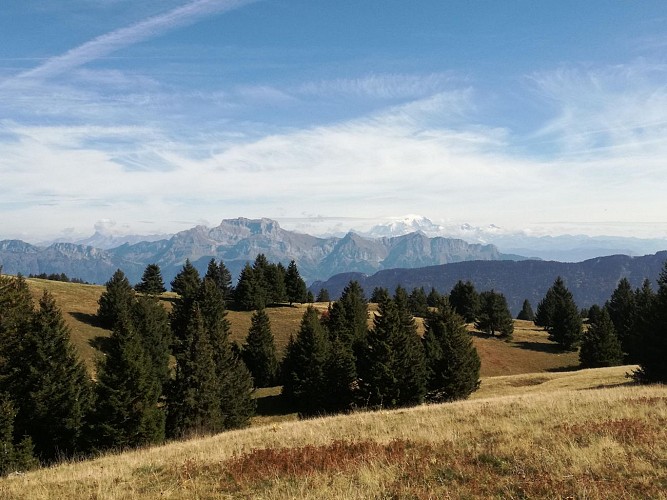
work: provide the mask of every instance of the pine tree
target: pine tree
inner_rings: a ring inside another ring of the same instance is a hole
[[[583,339],[579,356],[580,363],[583,368],[593,368],[615,366],[620,365],[623,360],[623,355],[620,342],[615,332],[614,325],[606,308],[604,308],[597,320],[590,325],[587,332],[583,335]]]
[[[287,293],[287,297],[290,305],[295,302],[302,303],[306,300],[306,296],[307,290],[306,285],[300,275],[296,264],[293,259],[288,266],[285,278],[285,284]]]
[[[479,387],[480,383],[479,377],[481,364],[477,351],[467,330],[463,319],[453,311],[446,299],[439,306],[437,311],[430,314],[425,321],[425,331],[423,342],[428,372],[428,389],[427,400],[434,402],[452,401],[466,398]]]
[[[653,300],[650,315],[651,323],[647,329],[642,329],[638,352],[639,369],[634,374],[635,379],[644,383],[667,383],[667,265],[667,261],[660,274],[658,281],[658,290]]]
[[[251,326],[242,349],[242,358],[252,375],[255,387],[271,387],[276,381],[278,368],[278,364],[274,339],[271,329],[269,317],[262,308],[254,313],[251,319]]]
[[[186,331],[182,348],[177,356],[176,376],[168,397],[167,418],[168,435],[174,437],[183,437],[220,432],[224,427],[224,420],[221,412],[220,395],[221,389],[216,367],[214,351],[198,304],[195,304]]]
[[[469,323],[474,322],[477,318],[480,305],[480,298],[472,282],[468,281],[464,283],[460,279],[452,289],[449,296],[449,300],[451,307]]]
[[[99,306],[97,313],[97,317],[101,326],[108,329],[112,329],[123,314],[128,315],[132,307],[134,300],[134,290],[122,270],[118,269],[106,284],[106,290],[100,297],[98,301]]]
[[[520,320],[530,321],[534,321],[535,317],[532,307],[529,300],[525,299],[522,306],[522,309],[516,318]]]
[[[282,394],[289,404],[296,408],[301,415],[311,415],[322,413],[326,407],[327,393],[325,368],[328,357],[329,345],[326,333],[319,320],[318,311],[310,305],[304,313],[298,333],[296,338],[291,338],[288,344],[281,372],[283,380]]]
[[[58,458],[70,456],[83,450],[83,433],[92,404],[92,395],[90,383],[85,367],[78,358],[75,349],[70,340],[70,332],[53,297],[46,290],[39,302],[39,309],[33,316],[30,329],[26,331],[20,350],[12,360],[14,374],[12,383],[17,412],[15,428],[18,435],[27,435],[31,437],[37,455],[42,461],[50,462]]]
[[[95,388],[97,399],[94,415],[96,443],[99,448],[109,448],[120,449],[137,447],[161,442],[164,438],[164,412],[158,405],[160,394],[160,384],[153,376],[151,364],[139,338],[135,331],[127,314],[122,314],[112,332],[106,357],[97,364],[97,382]]]
[[[474,325],[477,329],[489,335],[494,335],[498,331],[500,338],[511,339],[514,328],[512,317],[503,294],[491,290],[482,292],[479,297],[480,305],[478,315],[478,319]]]
[[[635,294],[627,278],[622,278],[613,292],[609,301],[607,302],[606,307],[621,345],[623,352],[626,353],[626,361],[630,363],[635,361],[629,354],[637,340],[635,334],[636,307],[635,300]]]
[[[159,295],[166,291],[166,290],[159,265],[155,264],[149,264],[146,268],[139,283],[134,287],[137,292],[153,295]]]

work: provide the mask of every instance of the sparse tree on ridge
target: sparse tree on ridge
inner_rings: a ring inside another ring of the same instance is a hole
[[[149,264],[144,271],[141,281],[135,287],[136,292],[154,295],[159,295],[166,291],[166,290],[159,265],[155,264]]]
[[[474,325],[477,329],[489,335],[494,335],[498,331],[500,338],[511,339],[514,328],[512,317],[503,294],[491,290],[483,292],[479,295],[480,304],[478,315],[478,319]]]
[[[522,320],[530,321],[534,321],[535,317],[532,307],[529,300],[525,299],[522,306],[522,310],[518,313],[517,319]]]

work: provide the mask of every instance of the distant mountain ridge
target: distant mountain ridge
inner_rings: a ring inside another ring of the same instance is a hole
[[[133,283],[138,281],[147,264],[154,263],[160,265],[165,281],[170,282],[188,258],[202,273],[211,258],[224,261],[235,279],[246,262],[252,262],[259,253],[263,253],[270,261],[288,263],[293,258],[297,263],[302,276],[306,281],[321,280],[342,272],[372,273],[382,269],[397,267],[417,267],[472,260],[523,259],[521,256],[503,254],[492,244],[471,244],[459,239],[426,236],[422,231],[394,237],[370,238],[351,232],[342,237],[322,238],[286,230],[272,219],[225,219],[216,227],[197,226],[164,239],[132,243],[128,242],[114,248],[100,249],[87,245],[59,242],[43,247],[15,240],[0,241],[0,264],[7,273],[39,274],[62,273],[94,283],[105,283],[117,268],[122,269]]]
[[[575,263],[533,260],[515,261],[484,261],[464,262],[410,269],[386,269],[370,275],[359,273],[345,273],[334,276],[328,280],[311,284],[310,290],[317,294],[321,288],[326,288],[333,299],[337,298],[350,280],[358,281],[368,296],[375,287],[383,287],[393,291],[399,284],[409,291],[423,286],[427,294],[432,287],[447,295],[458,280],[469,280],[473,282],[478,292],[492,289],[504,293],[514,316],[518,313],[525,299],[530,300],[534,310],[558,275],[563,278],[579,307],[589,307],[593,304],[603,305],[622,278],[626,277],[635,288],[641,286],[645,278],[651,280],[654,290],[657,290],[656,281],[667,259],[667,250],[651,255],[633,257],[622,255],[606,256]]]

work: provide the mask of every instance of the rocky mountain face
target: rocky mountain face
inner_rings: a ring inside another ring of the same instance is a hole
[[[520,257],[501,254],[493,245],[469,244],[462,240],[439,237],[431,238],[420,232],[393,237],[372,238],[350,233],[342,237],[321,238],[285,230],[271,219],[226,219],[217,227],[198,226],[178,233],[167,239],[129,243],[106,250],[68,243],[56,243],[42,248],[15,240],[0,241],[0,264],[5,272],[15,274],[64,273],[71,277],[95,283],[105,283],[117,268],[122,269],[133,283],[139,281],[147,264],[158,263],[167,284],[178,272],[187,258],[203,273],[211,258],[222,260],[236,279],[246,262],[252,262],[259,253],[264,253],[269,261],[287,263],[294,258],[305,281],[323,280],[342,272],[374,273],[379,270],[397,267],[409,268],[473,260],[495,260]]]
[[[589,307],[593,304],[603,305],[610,297],[621,278],[626,277],[634,287],[639,287],[645,279],[650,279],[655,289],[657,279],[667,259],[667,250],[655,254],[638,257],[617,255],[586,260],[578,263],[566,263],[551,261],[528,260],[520,261],[484,261],[462,262],[411,269],[386,269],[370,275],[359,273],[346,273],[334,276],[326,281],[313,283],[310,288],[316,295],[321,288],[326,288],[333,299],[337,298],[350,280],[357,280],[369,297],[374,287],[383,287],[393,291],[399,284],[409,291],[416,287],[423,287],[427,293],[433,288],[444,294],[448,294],[458,280],[471,280],[479,292],[492,289],[505,295],[513,315],[518,314],[525,299],[530,301],[534,310],[557,276],[561,276],[572,293],[579,307]]]

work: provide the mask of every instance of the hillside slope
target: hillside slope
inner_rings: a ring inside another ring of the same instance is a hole
[[[663,386],[594,388],[624,382],[622,368],[586,370],[574,381],[558,389],[407,409],[339,416],[258,427],[45,469],[0,480],[1,498],[62,499],[78,498],[119,499],[307,498],[328,499],[351,498],[578,498],[601,499],[626,498],[664,498],[667,490],[667,434],[667,389]],[[514,385],[520,388],[527,376],[513,376]]]

